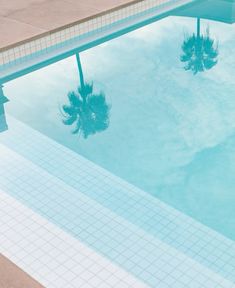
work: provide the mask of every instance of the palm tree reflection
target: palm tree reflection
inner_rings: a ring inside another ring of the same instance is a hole
[[[210,70],[212,68],[217,64],[218,60],[217,61],[218,53],[218,45],[215,44],[214,40],[210,38],[209,30],[208,28],[205,36],[201,35],[200,30],[200,17],[197,20],[197,35],[193,34],[191,37],[187,37],[184,41],[182,47],[183,54],[181,56],[181,61],[185,63],[185,70],[191,70],[195,74],[202,72],[206,70]]]
[[[77,52],[76,56],[79,74],[80,81],[80,85],[77,91],[73,91],[68,93],[69,105],[62,105],[62,111],[64,116],[63,123],[66,125],[74,125],[74,130],[71,132],[74,134],[82,134],[85,139],[90,135],[103,131],[107,129],[109,125],[109,118],[110,106],[106,102],[105,96],[103,93],[95,94],[93,91],[93,84],[85,82],[81,63],[79,54]]]
[[[8,127],[6,120],[5,113],[4,104],[8,102],[9,100],[4,96],[3,91],[3,87],[0,83],[0,133],[5,131],[9,128]]]

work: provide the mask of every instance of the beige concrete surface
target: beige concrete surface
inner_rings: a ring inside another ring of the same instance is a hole
[[[66,26],[70,24],[78,22],[105,12],[106,11],[111,10],[135,1],[131,0],[0,0],[0,49],[6,48],[23,41],[28,40],[34,37]]]
[[[44,32],[45,31],[41,29],[28,24],[24,23],[14,20],[0,16],[0,48],[8,45],[16,43],[22,40],[22,39],[26,39],[32,37],[33,37]]]
[[[14,264],[2,255],[0,253],[0,288],[44,288],[40,284],[33,279]]]

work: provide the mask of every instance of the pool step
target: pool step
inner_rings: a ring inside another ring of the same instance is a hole
[[[143,283],[116,265],[115,265],[58,227],[30,209],[0,189],[0,257],[2,253],[15,264],[37,280],[41,284],[46,288],[108,288],[112,287],[119,288],[147,288],[148,286]],[[30,286],[21,282],[22,278],[15,275],[14,280],[20,288],[26,287],[31,288],[37,286]],[[7,270],[4,275],[7,281],[11,279],[12,270]],[[0,279],[0,288],[7,288],[14,287],[8,284],[4,285],[4,280]],[[0,265],[0,275],[2,269]]]
[[[151,236],[162,241],[224,277],[235,282],[235,243],[194,220],[126,182],[63,146],[48,138],[11,117],[8,121],[11,128],[8,132],[0,136],[0,142],[28,159],[52,175],[56,176],[69,186],[81,192],[128,221],[141,229]]]
[[[72,235],[84,244],[88,246],[98,253],[101,254],[123,269],[136,277],[151,287],[165,288],[175,287],[183,288],[187,287],[224,288],[230,288],[235,287],[233,283],[229,281],[198,263],[185,255],[142,230],[91,199],[79,191],[73,188],[36,165],[8,148],[0,144],[0,157],[1,161],[0,170],[0,188],[14,198],[66,232]]]

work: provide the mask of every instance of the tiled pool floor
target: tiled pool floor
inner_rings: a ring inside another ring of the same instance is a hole
[[[83,254],[81,266],[86,269],[101,261],[107,261],[106,267],[113,267],[125,274],[128,279],[127,287],[142,287],[143,283],[151,287],[188,287],[197,288],[235,287],[235,243],[195,221],[97,166],[25,125],[13,118],[9,118],[8,123],[11,128],[8,132],[0,134],[1,152],[0,178],[1,200],[1,222],[2,231],[0,240],[3,254],[7,256],[27,272],[47,287],[59,287],[52,281],[58,276],[69,285],[62,287],[73,287],[72,277],[78,281],[82,281],[79,268],[71,263],[66,266],[70,256],[88,249],[92,255],[89,262]],[[114,272],[118,285],[108,282],[106,286],[98,285],[86,287],[125,287],[118,282],[125,277],[120,277]],[[41,262],[47,271],[38,269],[31,264]],[[16,255],[20,249],[24,253],[24,257]],[[70,251],[72,246],[78,252]],[[21,241],[16,241],[17,237],[21,237]],[[135,282],[135,286],[131,286],[131,281]],[[51,251],[50,260],[47,254]],[[57,241],[63,244],[57,246]],[[44,243],[40,240],[45,237]],[[43,251],[44,244],[47,250]],[[55,269],[57,264],[60,270]],[[11,242],[5,241],[10,238]],[[57,250],[54,255],[53,249]]]

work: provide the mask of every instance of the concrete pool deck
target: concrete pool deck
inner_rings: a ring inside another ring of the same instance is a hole
[[[34,280],[27,274],[6,258],[2,255],[0,253],[0,268],[1,266],[0,273],[0,287],[3,288],[29,288],[27,287],[34,288],[42,288],[44,287]]]
[[[50,32],[87,19],[92,18],[107,11],[120,8],[132,3],[141,2],[134,0],[75,0],[53,0],[49,1],[43,0],[18,0],[16,1],[0,0],[0,51],[15,45]]]

